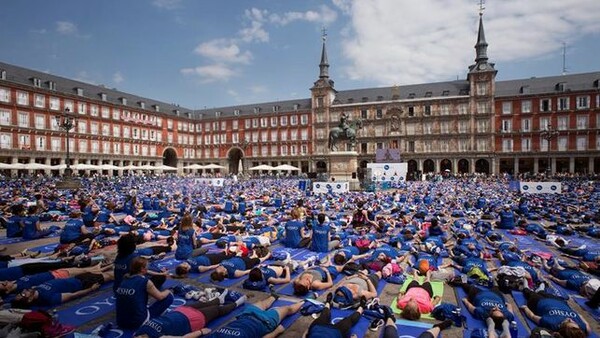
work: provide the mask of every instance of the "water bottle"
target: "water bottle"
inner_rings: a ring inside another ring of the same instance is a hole
[[[518,338],[518,331],[517,322],[513,320],[510,324],[510,332],[511,338]]]

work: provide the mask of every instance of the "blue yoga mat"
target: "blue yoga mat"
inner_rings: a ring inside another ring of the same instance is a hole
[[[396,325],[399,335],[402,335],[404,337],[417,337],[424,332],[433,326],[433,324],[421,322],[410,321],[402,319],[396,320]]]
[[[464,338],[470,338],[472,332],[477,329],[487,329],[486,325],[484,321],[474,318],[469,312],[465,305],[462,301],[462,298],[467,298],[467,295],[464,290],[460,287],[453,288],[456,293],[458,302],[461,307],[461,314],[465,316],[466,320],[466,326],[463,332]],[[530,331],[526,324],[522,322],[518,315],[515,314],[515,320],[517,324],[519,338],[525,338],[529,337]],[[518,311],[518,309],[513,309],[514,312]],[[499,336],[501,332],[498,332],[498,336]]]
[[[591,308],[584,303],[588,300],[587,299],[581,296],[574,296],[576,297],[572,297],[572,298],[583,310],[587,312],[599,323],[600,323],[600,308],[594,308],[596,309]],[[588,323],[591,325],[594,323]]]
[[[358,322],[352,327],[350,335],[355,333],[359,337],[364,337],[369,327],[370,323],[369,319],[363,316],[361,316]],[[351,315],[356,310],[342,310],[333,308],[335,309],[331,309],[331,324],[334,324],[338,322]]]

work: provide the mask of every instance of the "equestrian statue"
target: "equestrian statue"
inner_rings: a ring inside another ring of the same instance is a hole
[[[344,112],[340,117],[340,122],[338,126],[330,129],[328,146],[329,150],[332,151],[338,150],[336,143],[341,140],[346,140],[348,144],[350,144],[353,149],[356,144],[356,137],[358,129],[362,129],[363,125],[362,120],[359,119],[355,121],[349,121],[349,116]]]

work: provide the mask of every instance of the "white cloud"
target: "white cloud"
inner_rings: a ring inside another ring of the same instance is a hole
[[[231,68],[226,65],[217,63],[218,64],[214,64],[205,66],[201,66],[193,68],[185,68],[180,71],[183,75],[190,76],[197,76],[202,83],[209,83],[219,81],[227,81],[237,74]]]
[[[170,10],[175,9],[181,7],[181,0],[155,0],[151,3],[155,6],[159,8]]]
[[[78,29],[76,25],[74,23],[66,21],[59,21],[57,22],[56,23],[56,31],[61,34],[66,35],[77,35],[78,33]]]
[[[459,74],[465,75],[468,65],[474,63],[478,23],[477,2],[470,0],[413,0],[400,2],[396,0],[333,0],[334,4],[344,13],[348,14],[351,20],[349,26],[343,29],[343,54],[351,61],[345,71],[348,78],[373,81],[384,85],[417,83],[452,78]],[[556,0],[505,0],[488,2],[484,17],[486,39],[489,45],[488,54],[491,62],[523,60],[542,57],[561,48],[563,40],[568,42],[583,38],[584,34],[600,32],[600,0],[574,0],[570,1]]]
[[[117,71],[118,72],[114,73],[112,79],[115,84],[119,84],[125,81],[125,79],[121,72]]]
[[[268,88],[266,86],[262,85],[253,85],[249,87],[250,91],[254,94],[262,94],[268,92]]]
[[[319,8],[319,11],[313,11],[311,10],[303,12],[288,12],[281,14],[276,14],[276,13],[269,15],[269,20],[273,23],[283,26],[295,21],[303,21],[320,23],[324,25],[329,24],[333,22],[337,19],[337,12],[333,10],[327,6],[324,5]]]
[[[252,54],[248,51],[242,52],[239,47],[234,41],[225,39],[218,39],[206,42],[199,45],[195,48],[194,53],[210,59],[217,62],[228,63],[239,63],[248,64],[252,58]]]

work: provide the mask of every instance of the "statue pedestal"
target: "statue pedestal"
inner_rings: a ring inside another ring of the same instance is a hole
[[[358,161],[357,162],[358,153],[354,151],[335,151],[329,153],[330,167],[329,176],[337,181],[347,181],[350,185],[350,190],[360,190],[360,183],[357,177]]]

